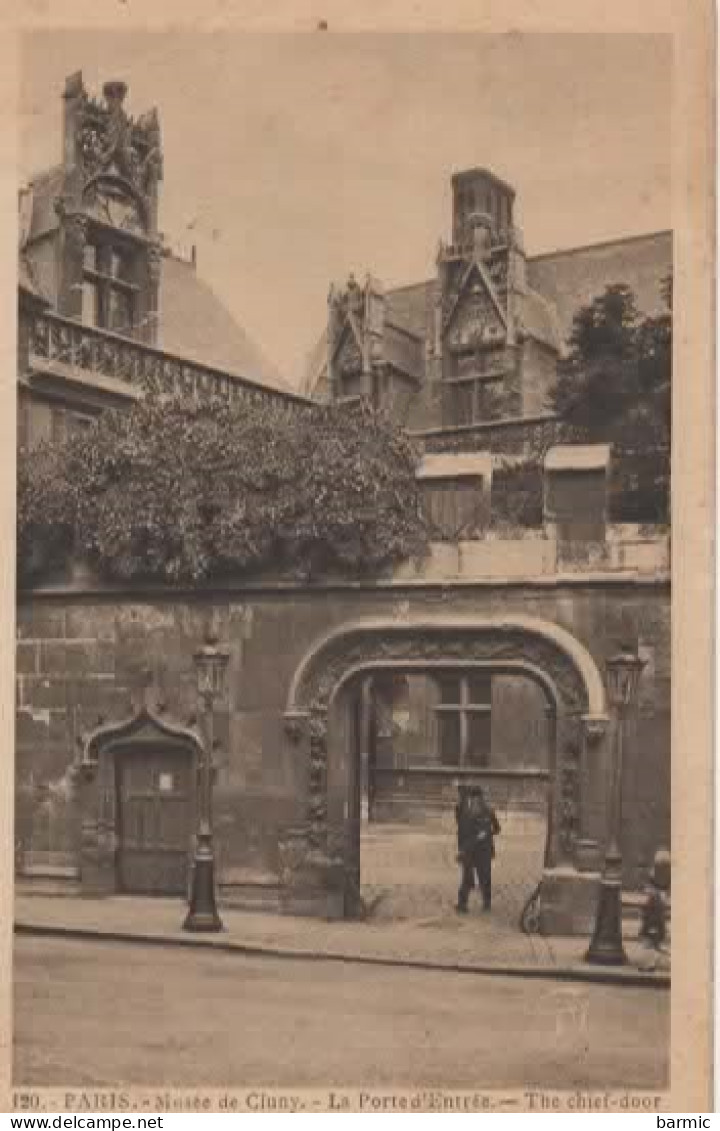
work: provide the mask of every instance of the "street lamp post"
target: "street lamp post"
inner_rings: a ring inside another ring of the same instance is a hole
[[[622,941],[622,857],[620,847],[620,833],[622,801],[623,750],[628,709],[635,703],[639,681],[645,662],[632,647],[622,646],[620,652],[606,662],[608,699],[615,712],[613,752],[606,847],[594,931],[586,957],[587,962],[600,965],[613,966],[624,965],[627,960]]]
[[[200,760],[197,817],[197,828],[189,909],[183,925],[184,930],[196,932],[219,932],[224,928],[217,910],[215,890],[215,865],[212,816],[212,761],[214,745],[214,703],[224,693],[224,678],[229,658],[228,654],[217,646],[217,638],[208,635],[205,645],[193,656],[196,669],[198,693],[203,705],[205,720],[205,737]]]

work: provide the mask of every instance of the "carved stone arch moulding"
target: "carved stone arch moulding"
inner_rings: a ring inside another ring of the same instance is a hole
[[[546,672],[556,689],[559,703],[565,712],[596,717],[606,715],[604,686],[598,668],[589,652],[571,633],[554,623],[526,616],[510,616],[477,618],[467,616],[459,618],[409,618],[402,621],[383,619],[357,621],[337,629],[318,640],[301,661],[291,685],[287,705],[288,715],[314,707],[326,710],[336,689],[350,668],[370,663],[377,664],[424,660],[431,662],[454,661],[497,663],[520,661]]]
[[[581,828],[581,800],[582,762],[587,747],[603,733],[606,710],[604,685],[596,663],[585,647],[567,630],[551,622],[524,616],[465,618],[430,618],[356,621],[330,633],[318,641],[304,657],[291,684],[285,717],[288,740],[299,745],[304,731],[309,761],[307,827],[308,844],[312,851],[330,851],[332,835],[327,822],[328,710],[338,690],[355,670],[386,664],[461,662],[513,667],[545,673],[558,717],[554,796],[553,805],[557,855],[569,860]]]
[[[85,737],[83,743],[81,760],[78,767],[84,774],[89,775],[98,767],[102,755],[120,743],[162,742],[175,745],[182,745],[197,753],[201,750],[202,744],[200,737],[194,729],[182,725],[162,716],[159,711],[153,711],[144,705],[138,712],[128,719],[113,723],[102,724]]]

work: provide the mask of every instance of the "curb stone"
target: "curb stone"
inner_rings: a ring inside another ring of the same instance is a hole
[[[670,973],[663,971],[642,971],[633,966],[619,967],[603,967],[575,964],[552,966],[542,966],[523,963],[472,963],[358,954],[351,951],[322,951],[310,949],[276,947],[265,944],[246,944],[215,936],[205,939],[197,937],[179,937],[173,934],[132,932],[72,927],[41,925],[18,921],[14,925],[14,933],[19,936],[56,937],[82,941],[132,943],[146,945],[186,948],[203,948],[230,954],[291,960],[339,962],[354,964],[492,976],[499,976],[668,989],[670,985]]]

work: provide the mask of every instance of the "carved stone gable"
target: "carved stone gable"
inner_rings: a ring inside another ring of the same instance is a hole
[[[346,376],[352,376],[361,374],[363,370],[363,359],[359,344],[350,326],[347,325],[337,353],[335,362],[338,372]]]
[[[508,279],[508,254],[505,249],[493,257],[488,264],[488,273],[497,293],[501,295],[507,291]]]
[[[494,301],[479,274],[474,273],[458,299],[448,323],[446,339],[450,348],[457,350],[466,350],[488,345],[499,345],[506,336],[505,326]]]

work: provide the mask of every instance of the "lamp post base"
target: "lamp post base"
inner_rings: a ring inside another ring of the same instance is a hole
[[[627,958],[622,941],[622,890],[620,881],[603,879],[601,883],[596,922],[592,939],[584,960],[588,963],[607,966],[619,966],[627,964]]]
[[[215,898],[214,859],[211,848],[204,846],[198,850],[194,862],[190,904],[187,916],[183,924],[183,930],[194,932],[219,932],[223,930],[223,925],[217,910]]]
[[[204,914],[201,913],[189,912],[183,924],[182,929],[189,932],[200,933],[219,933],[223,931],[224,927],[217,912]]]

